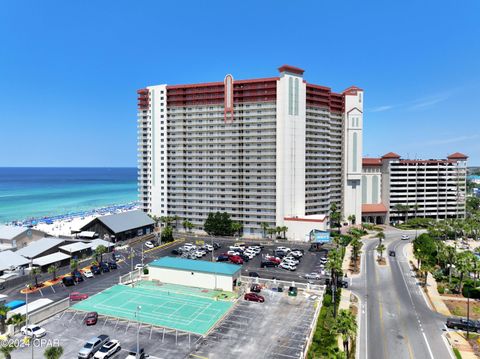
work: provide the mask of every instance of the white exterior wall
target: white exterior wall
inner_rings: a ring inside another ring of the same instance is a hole
[[[289,220],[285,221],[285,224],[288,228],[288,232],[287,230],[286,236],[289,240],[300,241],[306,242],[310,240],[308,236],[312,230],[320,230],[327,231],[327,224],[328,220],[327,219],[322,222],[316,221],[315,222],[311,221],[301,221]]]
[[[361,185],[362,163],[363,137],[363,90],[359,90],[354,91],[355,95],[347,93],[345,93],[345,107],[344,130],[344,166],[343,170],[344,174],[342,215],[345,220],[351,215],[355,215],[357,222],[361,220],[362,189]]]
[[[164,283],[176,284],[186,286],[210,289],[220,289],[226,291],[233,291],[233,281],[235,277],[209,273],[195,272],[151,266],[149,269],[149,275],[151,280],[157,280]]]
[[[302,76],[283,72],[277,84],[277,113],[276,136],[277,140],[276,153],[276,223],[278,227],[284,225],[284,218],[296,216],[303,217],[305,213],[305,160],[306,108],[306,85],[303,80]]]
[[[167,100],[166,85],[153,86],[148,87],[150,94],[151,123],[152,145],[151,165],[152,164],[151,192],[150,196],[151,200],[151,214],[158,216],[167,216],[167,138]]]
[[[370,167],[364,167],[362,173],[361,185],[362,187],[362,204],[377,204],[382,203],[382,181],[381,166],[372,166]]]

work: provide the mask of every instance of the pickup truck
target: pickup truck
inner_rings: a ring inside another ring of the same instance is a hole
[[[480,324],[479,322],[475,320],[471,320],[467,321],[467,319],[463,318],[458,318],[452,317],[447,319],[446,323],[446,327],[454,329],[467,330],[467,326],[468,326],[470,331],[473,331],[480,332]]]

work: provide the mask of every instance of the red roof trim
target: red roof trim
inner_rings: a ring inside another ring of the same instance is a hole
[[[281,72],[289,72],[300,75],[303,75],[304,71],[303,69],[285,64],[278,68],[278,71]]]
[[[452,154],[447,157],[449,159],[468,159],[468,156],[465,155],[461,153],[457,152],[456,152]]]
[[[167,85],[167,90],[169,89],[173,89],[196,88],[203,87],[220,86],[224,86],[224,82],[210,82],[206,83],[187,84],[173,85]],[[265,82],[275,81],[279,80],[279,77],[272,77],[268,78],[249,79],[245,80],[235,80],[234,85],[242,84],[254,83]]]
[[[380,204],[362,204],[362,214],[377,213],[387,213],[387,209],[383,203],[378,203]]]
[[[382,164],[382,162],[380,158],[363,158],[362,161],[362,165],[365,166],[381,166]]]
[[[382,156],[382,159],[400,159],[400,155],[397,154],[392,152],[390,152]]]

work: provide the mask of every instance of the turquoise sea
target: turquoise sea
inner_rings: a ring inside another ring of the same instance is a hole
[[[57,215],[93,209],[113,205],[126,204],[137,200],[137,168],[0,168],[0,223]]]

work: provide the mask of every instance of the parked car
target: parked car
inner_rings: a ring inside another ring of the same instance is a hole
[[[171,252],[171,254],[176,255],[181,255],[183,253],[180,249],[180,248],[176,249],[173,249]]]
[[[232,255],[234,256],[229,256],[230,263],[231,261],[232,263],[241,265],[245,262],[243,260],[240,256],[236,255]]]
[[[410,238],[410,236],[405,234],[401,236],[401,240],[409,240]]]
[[[287,252],[287,253],[291,251],[290,248],[281,246],[279,247],[277,247],[276,250],[279,251]]]
[[[291,296],[297,296],[298,292],[298,291],[297,287],[291,286],[290,286],[288,291],[288,295]]]
[[[302,256],[305,252],[305,251],[304,249],[296,248],[292,248],[291,251],[294,252],[298,252],[302,253]]]
[[[295,258],[289,257],[284,257],[282,261],[290,264],[296,266],[299,264],[299,261],[294,259]]]
[[[86,316],[84,320],[84,322],[87,326],[94,325],[97,323],[98,317],[98,313],[96,312],[89,312]]]
[[[285,257],[288,253],[282,250],[276,250],[273,252],[275,257],[281,258]]]
[[[217,262],[222,262],[229,261],[229,256],[227,255],[219,255],[217,258]]]
[[[110,269],[108,264],[104,262],[100,262],[99,265],[100,269],[101,267],[102,272],[110,272]]]
[[[137,359],[137,349],[135,348],[131,350],[130,349],[129,353],[125,359]],[[145,353],[144,348],[140,348],[138,352],[138,359],[142,359],[147,358],[150,356],[146,354]]]
[[[480,322],[474,320],[470,320],[468,321],[464,318],[459,318],[451,317],[447,319],[446,324],[447,327],[452,329],[467,330],[467,326],[468,327],[470,331],[475,331],[480,332]]]
[[[117,263],[112,261],[108,262],[108,265],[110,269],[117,269],[118,267]]]
[[[241,253],[239,251],[229,250],[228,252],[227,250],[227,255],[233,256],[237,256]]]
[[[262,261],[260,266],[262,267],[260,268],[271,267],[275,267],[279,265],[275,262],[268,260],[266,261]]]
[[[82,274],[77,270],[73,271],[72,270],[71,275],[72,277],[76,283],[82,282],[84,280]]]
[[[279,265],[279,267],[287,270],[294,271],[296,270],[296,267],[290,264],[283,262]]]
[[[244,262],[248,262],[249,260],[253,258],[254,257],[251,257],[243,253],[240,253],[239,256],[240,257],[242,258]]]
[[[313,273],[309,273],[304,276],[306,278],[304,279],[317,280],[321,279],[321,278],[320,274],[312,272]]]
[[[291,250],[290,255],[297,259],[300,259],[303,255],[303,253],[299,251],[292,251]]]
[[[245,248],[237,245],[232,245],[234,246],[230,246],[229,248],[231,251],[242,252],[243,252],[244,249]]]
[[[185,243],[183,246],[184,249],[188,251],[189,250],[196,249],[197,247],[197,246],[191,243]]]
[[[260,277],[258,273],[256,272],[249,272],[249,277],[259,278]]]
[[[148,267],[147,266],[141,263],[137,263],[134,268],[136,269],[134,270],[143,269],[144,267]]]
[[[111,340],[106,343],[95,353],[94,358],[95,359],[104,359],[108,358],[112,356],[116,353],[121,350],[120,342],[117,340]]]
[[[78,358],[83,359],[83,358],[87,359],[92,358],[95,353],[107,342],[110,340],[109,336],[107,335],[99,335],[98,337],[94,337],[89,340],[85,343],[83,348],[79,351],[78,356]]]
[[[91,270],[85,270],[84,269],[83,274],[86,278],[93,278],[94,276]]]
[[[266,258],[266,260],[279,264],[281,263],[281,259],[277,257],[267,255],[265,258]]]
[[[262,303],[265,301],[264,297],[256,293],[249,292],[251,293],[247,293],[244,295],[244,299],[248,301],[253,301]]]
[[[215,249],[214,248],[212,245],[208,244],[207,243],[204,247],[204,249],[210,252],[211,252]]]
[[[256,293],[260,293],[261,291],[261,286],[258,284],[253,284],[250,289],[250,291]]]
[[[216,250],[222,247],[221,246],[219,243],[215,242],[213,244],[213,248]]]
[[[42,337],[46,335],[46,330],[38,325],[32,324],[33,325],[23,326],[20,331],[24,335],[34,338],[38,338]]]
[[[90,267],[90,271],[91,270],[93,274],[98,275],[100,275],[102,272],[99,266],[93,265]]]
[[[145,245],[144,243],[145,247],[146,247],[150,249],[154,248],[155,247],[153,243],[151,241],[147,241],[146,243],[145,241]]]
[[[62,282],[64,285],[65,286],[74,286],[75,284],[74,278],[71,276],[66,276],[62,278]]]
[[[71,301],[79,301],[87,299],[89,297],[88,294],[77,292],[73,292],[71,293],[70,293],[69,297]]]

